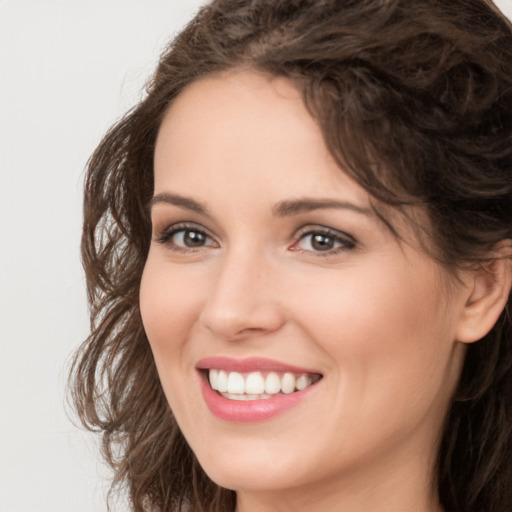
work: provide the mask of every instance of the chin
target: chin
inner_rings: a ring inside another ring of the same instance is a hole
[[[260,448],[255,450],[223,450],[213,457],[198,457],[199,462],[210,479],[218,485],[225,488],[237,491],[241,490],[258,492],[263,491],[274,491],[289,488],[294,486],[304,479],[304,469],[298,460],[286,460],[273,450],[266,452]]]

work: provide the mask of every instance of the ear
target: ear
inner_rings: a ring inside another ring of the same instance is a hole
[[[512,247],[511,240],[507,240],[497,246],[496,250],[490,256],[488,263],[483,264],[479,269],[469,272],[469,292],[457,330],[456,335],[457,342],[470,343],[480,340],[492,329],[506,305],[512,286]]]

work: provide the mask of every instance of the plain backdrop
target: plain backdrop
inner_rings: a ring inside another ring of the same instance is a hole
[[[71,424],[64,410],[64,393],[68,360],[73,349],[86,337],[88,324],[83,278],[79,258],[79,243],[81,224],[81,188],[86,161],[106,129],[125,111],[141,97],[144,83],[152,71],[162,48],[171,37],[195,12],[203,0],[0,0],[0,512],[104,512],[109,473],[99,460],[95,438]],[[501,0],[498,4],[512,19],[512,0]],[[118,511],[127,510],[119,504]]]
[[[102,512],[106,510],[105,492],[108,487],[108,470],[100,463],[94,438],[71,423],[64,410],[64,392],[69,354],[87,335],[88,320],[79,250],[81,223],[81,191],[85,164],[102,135],[117,118],[140,98],[144,83],[152,72],[161,50],[174,33],[189,20],[203,1],[192,0],[0,0],[0,377],[0,512]]]

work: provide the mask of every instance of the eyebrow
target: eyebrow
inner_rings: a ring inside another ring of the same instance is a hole
[[[298,199],[281,201],[274,206],[272,210],[273,215],[277,217],[284,217],[296,215],[322,209],[344,209],[353,211],[368,216],[372,216],[374,212],[369,208],[360,206],[350,202],[338,200],[330,198],[302,198]],[[189,197],[168,193],[160,193],[152,197],[148,205],[150,209],[156,204],[171,204],[197,213],[208,217],[212,216],[205,205]]]
[[[160,193],[154,196],[153,196],[148,205],[150,210],[155,204],[169,204],[184,208],[202,215],[209,217],[212,217],[208,210],[204,205],[197,201],[191,198],[175,194],[165,193]]]
[[[295,215],[321,209],[346,209],[368,216],[373,216],[373,210],[367,207],[363,207],[353,203],[329,198],[301,198],[301,199],[281,201],[274,206],[273,211],[274,216],[282,217]]]

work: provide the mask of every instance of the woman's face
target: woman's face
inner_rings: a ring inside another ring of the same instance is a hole
[[[387,480],[403,485],[414,479],[428,487],[442,422],[462,365],[463,345],[455,341],[467,293],[466,286],[454,281],[448,286],[440,267],[413,244],[399,243],[372,211],[368,194],[335,165],[323,142],[321,133],[303,105],[298,92],[288,81],[248,72],[234,72],[197,81],[180,94],[164,118],[155,149],[155,190],[151,208],[153,238],[142,280],[140,297],[143,321],[167,399],[183,433],[207,474],[218,484],[245,493],[299,490],[323,493],[330,488],[342,489],[339,482],[372,482],[375,488]],[[406,226],[400,227],[406,239],[410,234]]]

